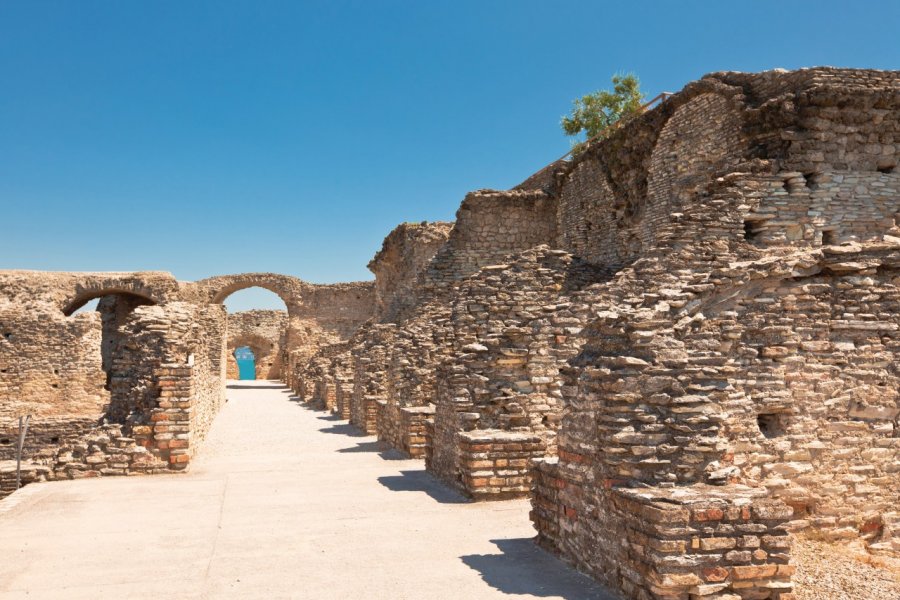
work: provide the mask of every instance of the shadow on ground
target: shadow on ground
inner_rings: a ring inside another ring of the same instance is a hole
[[[367,437],[367,434],[366,434],[354,426],[347,423],[342,423],[319,429],[318,431],[325,433],[340,434],[355,437]]]
[[[397,450],[389,447],[386,443],[379,441],[370,441],[368,442],[360,442],[355,446],[341,449],[337,452],[344,453],[354,453],[367,452],[378,453],[383,460],[409,460],[409,457]]]
[[[516,538],[491,540],[500,550],[500,554],[489,554],[467,555],[460,557],[463,563],[479,573],[482,579],[490,586],[506,594],[527,595],[538,597],[557,597],[569,600],[619,600],[616,596],[586,576],[563,564],[560,560],[539,548],[531,538]]]
[[[392,491],[405,492],[423,492],[440,503],[453,504],[461,504],[472,502],[455,491],[445,486],[426,471],[418,470],[414,471],[400,471],[401,475],[379,477],[377,481]]]
[[[346,421],[341,416],[331,413],[333,414],[319,415],[317,418],[324,421]]]

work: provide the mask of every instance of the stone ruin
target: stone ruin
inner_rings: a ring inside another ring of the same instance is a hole
[[[19,416],[32,415],[24,451],[23,482],[184,470],[224,401],[225,379],[235,360],[231,354],[236,347],[249,344],[257,354],[258,374],[264,378],[278,377],[289,353],[310,356],[323,344],[341,339],[371,317],[374,288],[369,282],[318,286],[291,277],[269,274],[249,274],[214,278],[194,283],[179,282],[167,273],[64,273],[0,271],[0,424],[0,498],[14,490],[16,442]],[[270,289],[284,300],[288,311],[253,311],[227,316],[222,301],[232,292],[254,286]],[[75,312],[85,304],[99,298],[96,312]]]
[[[286,311],[276,310],[248,310],[229,315],[227,326],[227,356],[226,379],[239,379],[239,369],[234,354],[235,350],[242,347],[249,347],[254,355],[255,379],[280,380],[283,367],[288,318]]]
[[[897,357],[900,344],[900,72],[819,68],[751,74],[729,72],[706,75],[571,158],[551,164],[509,191],[479,190],[466,196],[453,223],[404,223],[390,233],[370,265],[376,282],[319,286],[271,273],[228,276],[183,284],[164,274],[55,274],[6,272],[0,278],[0,458],[8,459],[15,416],[36,415],[30,460],[35,479],[184,469],[221,403],[228,351],[236,344],[260,348],[267,377],[281,377],[303,401],[334,412],[392,447],[424,461],[429,472],[477,501],[530,496],[538,543],[630,599],[792,599],[791,532],[828,539],[863,541],[871,553],[900,553],[900,412]],[[219,304],[229,293],[252,284],[274,290],[286,301],[287,313],[228,317]],[[101,296],[98,313],[66,316],[88,299]]]

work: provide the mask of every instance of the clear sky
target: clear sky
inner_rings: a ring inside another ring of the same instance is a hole
[[[569,149],[558,122],[577,96],[606,86],[615,71],[637,72],[648,96],[678,89],[707,72],[824,65],[900,69],[900,1],[595,2],[507,1],[320,1],[0,1],[0,268],[71,270],[167,270],[184,280],[245,271],[275,271],[322,283],[372,278],[365,266],[393,226],[403,221],[450,220],[467,190],[513,186]],[[259,307],[281,306],[276,299],[256,302]]]

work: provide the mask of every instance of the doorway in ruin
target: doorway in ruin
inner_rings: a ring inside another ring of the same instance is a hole
[[[256,366],[255,355],[252,349],[248,346],[242,346],[235,349],[233,353],[236,363],[238,371],[236,379],[241,380],[256,380]]]
[[[231,293],[222,300],[228,313],[226,336],[227,357],[226,374],[227,379],[248,380],[277,380],[281,378],[282,366],[285,362],[286,342],[289,321],[286,302],[277,294],[261,287],[250,286]]]
[[[79,296],[62,310],[66,318],[80,321],[79,329],[83,332],[78,342],[78,362],[67,366],[68,376],[79,379],[84,391],[96,398],[102,411],[102,416],[107,422],[127,424],[129,416],[135,407],[131,397],[131,390],[124,375],[133,368],[141,349],[130,342],[125,324],[137,307],[157,304],[152,299],[135,293],[117,290],[98,290]]]

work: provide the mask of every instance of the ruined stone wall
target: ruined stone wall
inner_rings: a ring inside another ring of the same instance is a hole
[[[0,460],[13,458],[19,416],[32,415],[24,456],[28,460],[45,449],[75,443],[103,420],[124,423],[133,393],[125,383],[125,357],[133,352],[125,326],[133,311],[148,300],[125,294],[107,295],[101,299],[97,311],[84,312],[66,316],[52,296],[36,294],[34,300],[25,305],[4,301],[0,310],[4,332],[0,346]],[[36,289],[40,290],[42,284],[55,279],[55,274],[35,274]]]
[[[354,389],[353,358],[348,341],[345,348],[332,359],[331,367],[335,384],[335,411],[341,419],[349,420]]]
[[[190,337],[192,344],[189,348],[188,363],[192,367],[191,420],[191,431],[190,448],[193,453],[205,438],[215,418],[225,401],[226,359],[228,352],[226,340],[232,318],[221,305],[207,305],[199,308],[194,319],[194,326]]]
[[[353,347],[352,397],[349,412],[344,401],[350,378],[342,390],[335,389],[335,401],[354,424],[381,438],[401,450],[419,455],[424,451],[422,432],[433,401],[436,366],[449,348],[446,334],[447,300],[461,281],[483,266],[499,261],[510,253],[556,241],[556,201],[540,190],[506,192],[482,191],[469,194],[463,202],[454,224],[440,223],[400,226],[387,237],[382,249],[369,265],[376,275],[376,297],[379,307],[375,319],[360,329]],[[302,373],[316,358],[295,356],[292,360],[292,373]],[[401,325],[385,342],[383,327],[395,322]],[[328,362],[333,372],[337,358],[331,357]],[[317,369],[326,370],[324,362]]]
[[[376,434],[376,419],[377,401],[386,398],[386,367],[396,329],[394,324],[376,324],[364,328],[359,337],[352,340],[353,374],[353,393],[350,403],[350,423],[365,432],[371,434]]]
[[[482,190],[468,194],[458,210],[455,223],[447,242],[437,253],[420,275],[423,302],[445,299],[460,281],[478,271],[481,267],[501,262],[509,254],[543,244],[555,245],[557,237],[556,216],[556,200],[541,190],[505,191]]]
[[[669,235],[669,230],[700,187],[708,183],[714,174],[726,171],[740,162],[746,149],[740,106],[743,98],[740,88],[725,86],[714,79],[694,83],[653,111],[633,120],[619,131],[606,143],[594,146],[576,159],[558,179],[560,246],[577,256],[610,269],[617,269],[629,264]]]
[[[331,343],[353,330],[372,313],[372,283],[316,286],[281,276],[234,276],[193,283],[177,283],[171,275],[160,273],[52,273],[13,271],[0,273],[0,312],[3,334],[0,350],[0,462],[13,459],[19,415],[33,415],[24,453],[29,480],[152,472],[185,468],[224,401],[224,378],[226,371],[225,311],[220,302],[231,292],[260,282],[285,294],[304,291],[304,295],[292,297],[295,353],[312,355],[320,344]],[[233,319],[234,344],[244,337],[275,338],[270,366],[263,351],[260,366],[277,367],[287,316],[256,314]],[[96,312],[74,312],[94,298],[101,298]]]
[[[373,282],[358,282],[331,284],[312,284],[291,276],[269,273],[245,273],[234,275],[217,276],[195,282],[182,282],[179,288],[179,298],[196,303],[221,303],[234,292],[252,287],[260,287],[276,294],[285,302],[288,315],[287,333],[283,342],[282,365],[287,364],[288,369],[281,368],[279,376],[293,387],[294,372],[313,356],[319,347],[349,339],[358,328],[374,314],[375,307]]]
[[[218,305],[197,305],[173,301],[163,306],[140,307],[130,315],[122,331],[128,340],[128,350],[116,356],[112,386],[113,402],[123,405],[122,431],[172,469],[182,469],[186,467],[198,444],[202,440],[224,400],[224,342],[226,319],[224,308]]]
[[[573,164],[560,178],[561,238],[594,261],[622,269],[612,281],[596,288],[591,299],[594,320],[585,330],[585,344],[563,372],[564,411],[559,436],[559,458],[538,463],[533,516],[541,541],[630,597],[668,597],[708,590],[748,598],[775,598],[790,591],[787,530],[812,526],[818,535],[863,537],[875,548],[891,547],[896,513],[887,499],[897,495],[897,400],[892,390],[894,319],[894,214],[899,195],[891,168],[893,139],[900,117],[897,104],[898,74],[820,70],[798,73],[714,74],[625,126]],[[602,253],[578,214],[603,201],[611,189],[630,224],[604,210],[595,219],[610,245],[626,231],[640,251]],[[718,501],[716,511],[672,513],[679,537],[631,518],[638,511],[646,522],[669,522],[666,505]],[[591,172],[600,182],[595,201],[567,202],[567,183],[580,183],[587,190]],[[643,175],[634,160],[626,170],[628,150],[653,139]],[[747,490],[770,497],[771,507],[739,513],[737,507],[755,504]],[[653,546],[655,554],[632,555],[635,544]],[[729,540],[726,531],[742,531],[755,536]],[[831,245],[858,239],[862,245]]]
[[[338,387],[339,382],[346,384],[342,391],[347,392],[346,379],[339,376],[337,361],[339,357],[343,359],[350,353],[351,341],[323,346],[307,364],[298,373],[298,387],[296,391],[300,399],[318,408],[331,411],[336,409]]]
[[[177,295],[177,285],[173,277],[158,273],[120,274],[32,272],[28,271],[6,271],[0,274],[0,422],[12,421],[27,413],[42,418],[58,417],[64,419],[75,416],[98,418],[108,409],[111,397],[106,383],[112,357],[117,349],[117,329],[133,308],[145,304],[164,301]],[[103,298],[96,311],[73,314],[79,308],[94,298]]]
[[[290,316],[287,347],[289,368],[290,373],[281,377],[296,391],[301,387],[299,382],[295,380],[304,370],[320,349],[349,340],[372,315],[375,309],[374,285],[368,282],[363,283],[339,284],[324,286],[317,286],[305,297],[306,307]],[[312,394],[314,388],[309,386],[307,393]]]
[[[520,191],[502,192],[485,190],[469,194],[463,202],[446,242],[436,249],[435,238],[447,235],[447,224],[431,224],[427,233],[398,230],[386,239],[384,248],[370,266],[382,277],[376,284],[397,302],[402,299],[403,310],[387,310],[382,320],[396,319],[402,324],[395,340],[385,353],[387,364],[375,376],[386,391],[378,394],[381,409],[376,412],[374,430],[381,438],[400,450],[419,456],[424,452],[423,421],[430,413],[429,405],[434,402],[434,384],[437,365],[450,349],[447,334],[447,302],[460,282],[483,266],[502,260],[507,254],[556,240],[555,201],[542,191]],[[358,388],[366,386],[358,379],[370,376],[356,369],[353,380]],[[403,245],[395,238],[403,233]],[[371,364],[361,360],[360,365]]]
[[[451,320],[453,352],[439,375],[429,466],[435,474],[476,497],[504,497],[527,494],[530,487],[529,458],[556,454],[556,433],[563,405],[559,370],[581,345],[578,336],[589,315],[589,307],[580,298],[583,287],[606,280],[606,272],[574,258],[564,251],[541,246],[513,256],[508,264],[488,266],[463,283],[453,301]],[[473,456],[463,457],[470,450]]]
[[[101,416],[109,404],[109,392],[105,389],[106,375],[102,368],[101,348],[102,334],[102,318],[99,312],[80,313],[67,318],[57,307],[37,303],[25,306],[4,301],[0,306],[0,419],[11,422],[20,416],[31,414],[37,417],[65,417],[71,415],[88,415],[95,417]]]
[[[335,410],[344,417],[406,451],[410,449],[409,435],[405,433],[411,429],[421,432],[422,424],[415,410],[407,416],[404,427],[400,423],[400,407],[421,407],[431,401],[428,391],[432,381],[434,335],[432,329],[439,318],[423,309],[418,291],[423,272],[435,259],[435,254],[446,245],[452,223],[406,224],[399,226],[387,236],[381,250],[368,265],[376,276],[375,294],[376,304],[375,318],[358,329],[346,349],[334,354],[324,345],[314,357],[295,355],[291,357],[295,391],[308,401],[318,402],[323,392],[333,396]],[[404,326],[396,331],[405,341],[386,344],[385,327],[394,322],[403,322]],[[391,416],[378,418],[379,401]],[[416,437],[414,452],[421,453],[422,442]],[[321,392],[315,392],[315,385],[319,385]],[[376,354],[368,357],[370,349]],[[384,426],[380,431],[377,422]]]
[[[70,315],[91,300],[109,295],[121,294],[140,297],[151,303],[160,303],[180,299],[181,287],[171,274],[162,272],[137,272],[131,273],[59,272],[6,270],[0,272],[0,288],[4,300],[22,306],[34,303],[42,303],[52,305],[65,314]]]
[[[171,302],[161,306],[138,306],[123,316],[116,332],[117,336],[108,358],[108,380],[107,403],[98,411],[94,405],[80,413],[60,413],[53,403],[29,406],[33,417],[23,454],[29,470],[37,479],[59,479],[158,472],[186,467],[197,444],[204,436],[224,399],[224,351],[225,313],[223,307]],[[70,318],[101,328],[99,314],[84,313]],[[11,419],[0,430],[0,438],[13,440],[17,423]],[[102,365],[100,349],[96,343],[93,365]],[[2,445],[5,460],[13,458],[11,445]],[[53,334],[52,330],[42,330],[42,335]]]
[[[417,278],[436,253],[447,242],[454,223],[443,222],[402,223],[386,237],[380,250],[370,262],[368,268],[375,274],[376,320],[390,322],[402,321],[416,305],[418,300]]]
[[[229,379],[239,379],[238,366],[233,353],[238,347],[249,346],[254,354],[256,374],[256,379],[280,379],[286,350],[285,343],[288,331],[288,316],[286,311],[274,310],[252,310],[228,314],[227,351],[228,368],[227,375]]]
[[[375,288],[373,282],[353,282],[324,285],[313,285],[304,293],[302,306],[299,311],[291,314],[306,322],[313,322],[322,329],[337,336],[341,340],[349,339],[361,325],[373,316],[375,309]]]
[[[425,448],[424,431],[424,420],[432,415],[435,398],[436,367],[445,358],[451,347],[449,341],[451,334],[449,309],[438,304],[419,307],[420,314],[402,323],[398,328],[392,345],[385,375],[386,387],[383,407],[377,419],[377,436],[395,448],[415,457],[423,457]]]

